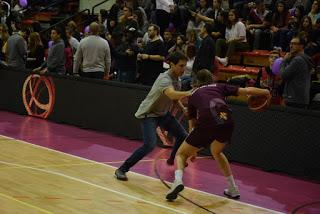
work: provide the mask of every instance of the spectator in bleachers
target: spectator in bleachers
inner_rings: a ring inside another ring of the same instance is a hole
[[[212,71],[213,65],[213,61],[215,57],[215,44],[211,36],[210,36],[212,32],[212,25],[208,23],[206,23],[200,30],[199,36],[202,38],[201,46],[197,52],[193,66],[193,72],[197,73],[196,72],[202,69],[208,69],[206,70]]]
[[[314,0],[312,4],[311,10],[309,14],[308,15],[311,19],[312,20],[312,24],[315,25],[316,23],[317,18],[319,18],[320,16],[320,4],[318,0]]]
[[[290,15],[287,8],[285,4],[282,0],[278,0],[276,4],[276,9],[273,15],[272,20],[271,29],[273,36],[273,42],[274,46],[279,47],[281,47],[283,51],[286,51],[288,44],[286,44],[287,39],[286,38],[288,30],[288,26]]]
[[[81,35],[77,28],[77,24],[73,21],[69,21],[67,24],[67,28],[68,27],[70,28],[72,32],[72,36],[78,40],[79,42],[81,39]]]
[[[27,68],[32,69],[38,68],[39,67],[44,63],[45,51],[44,47],[42,43],[40,35],[36,32],[32,32],[29,36],[28,49]]]
[[[274,63],[276,59],[280,58],[280,51],[278,50],[272,50],[269,55],[269,66],[262,68],[261,73],[259,71],[260,78],[258,76],[256,80],[260,79],[260,86],[263,88],[268,88],[272,96],[272,100],[271,101],[272,103],[280,105],[281,103],[282,94],[283,90],[283,87],[280,75],[276,72],[273,72],[272,69]]]
[[[78,73],[84,77],[100,79],[108,79],[110,70],[111,61],[111,57],[110,48],[108,42],[104,39],[99,36],[99,24],[95,22],[92,22],[89,27],[90,31],[90,35],[80,41],[80,44],[75,55],[73,73]],[[82,72],[79,72],[79,69],[82,62]]]
[[[155,14],[156,18],[156,22],[160,29],[160,35],[162,36],[165,29],[169,26],[170,20],[170,15],[173,11],[174,7],[174,1],[172,0],[155,0],[156,2],[156,9]]]
[[[247,29],[249,33],[250,38],[252,37],[253,42],[253,46],[252,47],[254,50],[259,49],[266,49],[266,43],[270,43],[272,41],[266,42],[267,38],[271,38],[267,35],[270,35],[270,31],[271,19],[272,13],[266,9],[265,5],[263,0],[258,0],[255,2],[256,8],[252,8],[249,14],[247,21]]]
[[[213,0],[212,9],[208,15],[208,17],[214,20],[218,19],[219,14],[223,11],[224,11],[223,7],[222,6],[222,1],[220,0]]]
[[[311,40],[313,47],[313,49],[314,53],[312,57],[318,67],[320,66],[320,17],[319,17],[316,22],[316,24],[314,28],[313,34],[311,36]]]
[[[176,41],[173,47],[171,47],[168,51],[169,54],[175,52],[179,51],[180,52],[185,53],[186,45],[186,40],[185,36],[184,36],[180,34],[176,36]]]
[[[147,19],[143,14],[141,11],[142,10],[135,10],[133,13],[133,18],[138,24],[138,33],[142,35],[146,33],[149,25],[149,23]]]
[[[204,14],[197,12],[191,12],[191,15],[195,17],[195,18],[198,22],[203,21],[207,23],[211,23],[211,24],[215,23],[215,20],[217,20],[220,13],[224,10],[221,5],[221,0],[213,0],[213,8],[210,10],[209,10]]]
[[[191,78],[193,66],[195,60],[196,52],[196,48],[194,44],[188,44],[186,48],[185,54],[187,57],[187,62],[185,70],[182,76],[181,77],[181,89],[184,91],[190,90],[191,88],[191,82],[192,78]]]
[[[218,17],[215,21],[213,29],[213,33],[212,31],[211,35],[215,42],[219,39],[225,38],[226,25],[228,18],[228,12],[224,11],[221,11],[218,16]]]
[[[72,36],[73,32],[73,30],[69,27],[67,26],[65,29],[66,37],[68,40],[68,41],[72,48],[73,55],[75,54],[78,48],[80,43],[79,42],[77,39]]]
[[[188,22],[186,31],[189,32],[187,31],[193,30],[197,33],[199,33],[200,29],[205,23],[206,22],[202,20],[205,20],[210,19],[205,16],[199,14],[195,12],[190,11],[191,15],[191,16]],[[207,22],[209,22],[208,20]]]
[[[51,30],[51,39],[53,42],[52,46],[49,49],[47,60],[47,61],[43,63],[40,67],[34,69],[33,71],[36,72],[48,72],[61,74],[65,74],[65,64],[66,60],[65,53],[65,44],[61,37],[63,32],[60,28],[55,28]],[[46,70],[42,70],[45,69],[46,67]]]
[[[121,44],[115,47],[115,59],[116,67],[118,70],[118,80],[121,82],[135,83],[136,71],[136,66],[137,54],[139,49],[135,42],[136,40],[135,33],[137,32],[134,32],[127,30],[124,34]]]
[[[185,8],[175,4],[175,5],[172,6],[170,17],[170,24],[173,25],[176,30],[176,32],[181,34],[185,35],[186,33],[187,28],[189,19],[189,13]]]
[[[287,34],[287,41],[291,41],[291,40],[295,34],[296,35],[299,31],[299,29],[302,22],[302,20],[304,16],[304,9],[303,5],[299,5],[295,8],[290,11],[291,16],[289,20],[288,27],[289,30]]]
[[[8,39],[10,35],[9,35],[7,26],[4,24],[0,24],[0,61],[7,61],[6,51],[7,43]]]
[[[313,33],[313,30],[312,21],[310,17],[311,16],[304,16],[299,27],[299,28],[298,32],[301,33],[301,32],[305,32],[308,37],[311,37]]]
[[[137,55],[137,59],[139,64],[139,82],[143,84],[144,85],[152,85],[159,75],[159,74],[163,72],[163,62],[165,58],[165,48],[163,42],[160,38],[160,34],[159,36],[160,31],[159,26],[152,24],[151,24],[148,29],[148,36],[150,40],[151,41],[147,42],[145,46],[143,51]]]
[[[290,43],[290,52],[285,55],[284,59],[281,64],[280,73],[281,77],[284,82],[284,87],[283,96],[285,105],[294,107],[305,108],[307,107],[310,101],[310,95],[311,71],[313,67],[313,64],[310,57],[304,54],[304,48],[306,44],[305,39],[300,36],[293,38]]]
[[[119,18],[120,17],[122,12],[121,9],[122,9],[124,5],[124,1],[122,0],[116,0],[114,4],[111,7],[109,11],[109,14],[107,20],[107,27],[109,34],[112,34],[115,27],[117,26]]]
[[[196,13],[200,13],[201,15],[208,16],[209,12],[213,9],[209,7],[207,0],[199,0],[199,6],[196,10]],[[213,0],[215,1],[217,0]]]
[[[118,24],[115,30],[120,30],[122,32],[126,29],[132,28],[137,29],[138,29],[138,23],[137,21],[133,19],[133,9],[131,7],[125,6],[122,9],[123,13],[124,14],[120,16]]]
[[[6,24],[8,15],[7,15],[6,11],[3,10],[1,6],[1,3],[0,5],[0,23],[5,24]]]
[[[14,70],[22,72],[26,72],[26,68],[27,50],[27,44],[25,40],[19,31],[20,29],[20,23],[15,23],[17,24],[12,24],[12,26],[13,34],[8,38],[6,50],[7,56],[7,62],[8,66]]]
[[[319,44],[317,43],[316,30],[313,28],[311,19],[309,16],[305,16],[302,21],[301,25],[299,29],[299,34],[300,34],[304,37],[306,41],[306,45],[304,50],[306,54],[312,57],[314,55],[318,53],[319,53]]]
[[[98,23],[101,24],[105,27],[105,28],[107,32],[107,27],[108,25],[107,26],[108,19],[107,21],[108,15],[108,11],[104,9],[101,9],[98,15]]]
[[[197,51],[200,48],[201,42],[197,33],[195,29],[189,29],[188,31],[187,29],[186,36],[186,41],[187,39],[186,43],[187,45],[191,45],[191,44],[195,46]]]
[[[147,17],[146,16],[147,21],[149,17],[150,19],[151,11],[153,11],[155,6],[154,5],[152,2],[153,1],[147,0],[137,0],[138,5],[144,9],[142,10],[144,10]]]
[[[172,31],[171,33],[170,29],[167,28],[164,32],[164,44],[166,52],[165,56],[166,55],[167,57],[169,49],[175,45],[175,42],[173,38]]]
[[[63,32],[61,37],[65,45],[64,51],[65,59],[65,74],[70,75],[74,74],[73,73],[73,59],[74,57],[73,48],[69,41],[69,38],[67,36],[65,31]]]
[[[236,10],[232,9],[229,12],[229,13],[226,31],[225,35],[225,39],[218,39],[216,43],[216,52],[217,58],[219,62],[226,66],[228,63],[229,58],[236,52],[241,51],[245,51],[249,50],[249,46],[247,42],[246,35],[246,28],[244,24],[240,21],[236,13]],[[227,49],[226,55],[224,55],[224,49]]]

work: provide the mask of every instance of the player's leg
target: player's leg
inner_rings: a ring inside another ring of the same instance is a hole
[[[229,188],[225,189],[224,194],[232,198],[239,198],[240,196],[240,194],[234,180],[230,166],[229,162],[226,157],[223,153],[223,151],[226,145],[226,143],[222,143],[216,140],[210,145],[210,148],[212,155],[216,161],[220,170],[222,173],[226,178],[228,182],[228,187]]]

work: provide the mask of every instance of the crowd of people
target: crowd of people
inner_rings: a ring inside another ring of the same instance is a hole
[[[80,33],[76,22],[71,21],[65,26],[51,28],[50,41],[46,41],[39,33],[39,25],[35,22],[30,30],[17,21],[11,22],[9,29],[5,20],[1,19],[0,29],[1,61],[12,70],[24,72],[56,73],[62,75],[79,75],[83,77],[109,80],[113,78],[121,82],[134,83],[152,86],[147,96],[142,102],[134,116],[141,120],[143,136],[143,145],[136,150],[132,154],[115,172],[116,179],[128,181],[126,173],[137,163],[155,148],[157,142],[156,129],[159,126],[170,133],[176,140],[170,156],[167,160],[167,165],[173,165],[176,157],[177,165],[174,182],[166,196],[167,200],[175,200],[183,188],[183,175],[187,159],[192,157],[203,147],[210,146],[211,151],[229,185],[223,193],[232,198],[239,198],[240,194],[234,179],[227,159],[223,154],[223,150],[230,141],[233,129],[233,122],[230,109],[226,103],[226,97],[233,95],[257,95],[270,96],[269,91],[283,97],[285,105],[298,108],[307,108],[312,98],[312,73],[319,61],[320,49],[320,17],[319,0],[301,0],[293,1],[287,0],[269,1],[257,0],[253,2],[244,0],[237,1],[207,0],[176,2],[172,0],[155,1],[141,0],[117,0],[109,11],[101,10],[97,20],[93,21]],[[252,87],[243,88],[222,83],[214,83],[212,73],[216,73],[218,63],[227,67],[233,54],[240,51],[248,51],[255,49],[270,50],[270,65],[265,69],[269,78],[256,85],[267,89]],[[173,103],[185,97],[189,97],[187,115],[192,123],[189,135],[179,122],[171,114],[169,110]],[[284,51],[284,58],[278,63]]]
[[[218,63],[224,66],[228,66],[231,57],[235,52],[248,51],[258,49],[271,50],[278,50],[282,53],[288,52],[283,63],[287,65],[294,62],[293,57],[303,54],[302,58],[307,65],[303,67],[305,73],[303,85],[291,84],[292,77],[286,78],[288,73],[299,79],[299,75],[294,72],[288,72],[287,66],[282,67],[279,80],[283,76],[283,83],[279,90],[287,90],[275,93],[298,103],[298,106],[307,106],[312,98],[307,95],[312,87],[311,76],[312,71],[319,64],[320,42],[320,12],[318,0],[275,0],[235,1],[215,0],[183,1],[165,0],[161,1],[125,0],[117,0],[110,10],[101,10],[97,19],[82,31],[75,21],[71,21],[64,26],[52,28],[49,40],[39,33],[42,29],[36,21],[29,27],[22,26],[20,21],[7,22],[5,18],[1,18],[0,31],[1,61],[15,70],[23,71],[50,72],[66,75],[78,75],[90,78],[107,79],[114,79],[122,82],[137,83],[151,86],[160,74],[169,68],[167,58],[169,54],[178,51],[184,53],[187,57],[187,65],[181,78],[183,90],[188,90],[194,74],[201,69],[205,69],[215,72]],[[2,3],[1,14],[3,14],[9,3]],[[18,1],[13,1],[11,8],[18,8]]]

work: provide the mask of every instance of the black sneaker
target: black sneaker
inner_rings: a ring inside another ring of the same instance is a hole
[[[126,173],[119,169],[118,168],[115,172],[115,176],[118,180],[127,181],[128,179],[126,175]]]
[[[166,198],[168,201],[172,201],[176,199],[179,193],[184,189],[184,185],[183,185],[182,181],[179,181],[175,180],[171,187],[171,188],[167,193]]]

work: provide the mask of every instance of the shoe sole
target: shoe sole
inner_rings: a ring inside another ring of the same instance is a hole
[[[233,196],[229,194],[224,191],[224,195],[231,199],[240,199],[240,195]]]
[[[126,181],[129,179],[127,178],[122,178],[118,177],[115,173],[114,176],[117,180]]]
[[[171,201],[175,200],[180,192],[184,189],[184,185],[182,184],[179,185],[170,193],[166,195],[166,199],[169,201]]]

